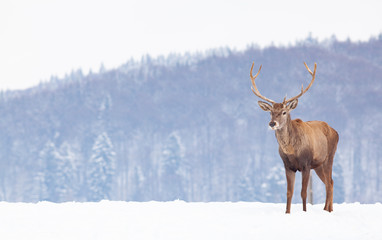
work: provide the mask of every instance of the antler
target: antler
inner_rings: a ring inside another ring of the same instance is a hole
[[[261,95],[256,86],[255,81],[256,77],[259,75],[262,65],[260,67],[256,75],[254,76],[253,77],[252,72],[254,65],[254,64],[253,62],[251,69],[250,74],[252,85],[251,89],[255,95],[264,100],[269,102],[273,104],[276,102],[272,100],[265,97]]]
[[[307,69],[311,75],[312,77],[312,79],[310,83],[306,89],[304,91],[304,89],[302,84],[301,93],[296,96],[291,98],[287,100],[286,99],[285,97],[283,103],[283,104],[287,104],[287,103],[299,98],[300,97],[306,92],[307,92],[312,85],[315,79],[316,70],[317,64],[315,63],[314,67],[314,71],[312,72],[309,68],[305,62],[304,63],[304,64]]]

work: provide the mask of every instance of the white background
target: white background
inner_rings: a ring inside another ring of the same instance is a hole
[[[53,75],[61,77],[80,67],[85,75],[91,70],[97,73],[102,63],[108,69],[117,67],[132,58],[139,60],[147,53],[154,57],[171,53],[180,53],[202,51],[211,48],[228,47],[240,50],[253,43],[263,47],[271,44],[280,45],[288,45],[304,39],[310,34],[321,41],[335,35],[340,40],[364,41],[377,36],[382,32],[382,1],[374,0],[352,1],[342,1],[325,0],[321,1],[289,0],[256,1],[250,0],[209,1],[205,0],[160,0],[132,0],[128,1],[108,0],[63,0],[1,0],[0,5],[0,89],[22,89],[36,85],[41,81],[47,81]]]

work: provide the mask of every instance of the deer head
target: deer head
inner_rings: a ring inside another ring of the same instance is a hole
[[[256,75],[254,77],[252,74],[254,63],[252,65],[251,69],[250,74],[252,85],[251,89],[255,95],[267,102],[258,101],[259,107],[263,110],[271,113],[271,120],[269,123],[269,127],[273,130],[282,129],[289,120],[290,122],[290,111],[296,108],[298,103],[298,98],[302,96],[303,94],[307,92],[312,85],[315,79],[316,70],[317,64],[315,63],[313,72],[311,71],[305,62],[303,63],[311,75],[312,79],[310,83],[305,90],[302,85],[301,92],[297,96],[287,99],[285,97],[282,103],[277,103],[270,99],[263,96],[259,91],[255,83],[255,79],[259,74],[261,69],[261,65]]]

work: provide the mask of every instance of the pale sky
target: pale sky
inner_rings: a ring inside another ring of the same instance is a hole
[[[382,33],[382,1],[378,0],[347,1],[323,0],[318,1],[298,0],[264,0],[260,1],[250,0],[185,0],[62,0],[0,0],[0,90],[13,89],[23,89],[34,86],[40,82],[49,80],[52,75],[60,77],[80,67],[86,75],[90,69],[97,73],[102,62],[107,69],[116,68],[132,58],[139,60],[144,55],[149,54],[154,57],[171,53],[180,53],[202,51],[212,48],[229,47],[241,50],[252,44],[267,46],[272,43],[276,45],[288,45],[304,39],[311,33],[313,37],[323,40],[335,35],[340,40],[365,41]]]

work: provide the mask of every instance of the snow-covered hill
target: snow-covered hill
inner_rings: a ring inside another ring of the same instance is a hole
[[[187,203],[182,201],[166,202],[121,202],[103,201],[96,203],[64,203],[58,204],[47,202],[33,203],[0,203],[0,239],[82,239],[153,239],[178,240],[195,239],[199,240],[206,239],[252,239],[337,239],[356,240],[382,239],[382,204],[363,205],[358,203],[348,204],[334,204],[334,212],[329,213],[322,210],[323,205],[308,205],[308,212],[303,212],[300,204],[294,204],[290,215],[284,214],[285,204],[236,202]]]
[[[364,43],[340,42],[333,39],[325,44],[311,40],[287,47],[269,47],[262,49],[252,46],[242,51],[222,49],[203,54],[172,55],[161,58],[144,57],[140,62],[130,61],[118,68],[85,75],[80,71],[74,71],[63,79],[54,78],[49,82],[24,91],[0,92],[0,201],[13,202],[65,202],[74,201],[79,202],[107,200],[120,201],[169,201],[180,199],[189,202],[241,201],[282,203],[286,201],[286,184],[284,167],[278,152],[278,144],[273,132],[268,130],[269,114],[264,113],[257,104],[258,98],[251,92],[249,74],[252,62],[258,67],[263,66],[258,79],[258,86],[262,94],[276,101],[282,101],[283,97],[297,95],[302,84],[307,85],[311,77],[302,62],[307,62],[311,69],[317,62],[317,74],[315,84],[300,100],[291,117],[300,119],[325,121],[339,133],[340,138],[333,165],[334,199],[336,203],[350,202],[373,203],[382,202],[382,134],[377,130],[382,129],[382,35]],[[323,202],[325,198],[325,186],[313,172],[314,202]],[[298,175],[295,189],[299,195],[302,178]],[[293,201],[301,201],[298,196]]]

